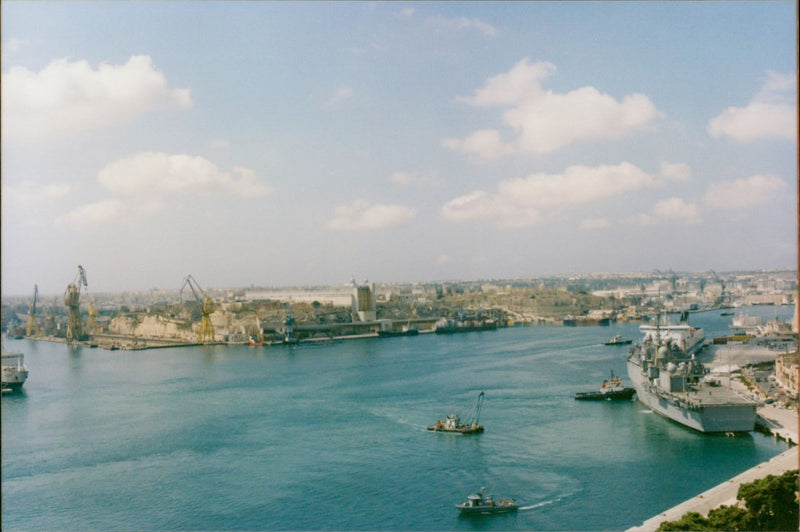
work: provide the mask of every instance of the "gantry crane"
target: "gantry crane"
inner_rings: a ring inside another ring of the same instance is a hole
[[[34,289],[33,301],[29,304],[28,321],[27,319],[26,334],[28,336],[34,336],[40,334],[40,330],[36,321],[36,307],[39,294],[38,289],[38,285],[35,284]]]
[[[80,317],[80,293],[81,287],[88,287],[85,271],[81,265],[79,265],[77,274],[74,281],[67,285],[65,293],[65,304],[68,309],[68,315],[66,337],[68,342],[85,339],[85,335]]]
[[[184,280],[180,293],[181,301],[183,301],[183,292],[187,285],[190,289],[196,301],[202,305],[202,315],[200,325],[198,331],[198,342],[202,343],[213,342],[215,339],[215,333],[213,324],[209,316],[214,312],[214,304],[212,299],[208,297],[190,273]]]

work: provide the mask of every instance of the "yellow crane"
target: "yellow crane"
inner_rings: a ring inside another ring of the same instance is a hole
[[[40,330],[37,323],[35,318],[36,314],[36,306],[39,294],[38,289],[38,285],[34,285],[34,294],[32,302],[29,304],[28,321],[27,319],[26,334],[28,336],[35,336],[40,334]]]
[[[65,301],[68,311],[66,338],[68,342],[85,339],[85,334],[80,316],[80,291],[82,286],[87,288],[88,284],[86,278],[85,271],[81,265],[79,265],[77,274],[73,282],[67,285],[65,293]]]
[[[215,311],[214,303],[212,299],[208,297],[190,273],[184,280],[180,293],[181,301],[183,301],[183,295],[184,289],[188,286],[196,301],[202,305],[202,315],[200,325],[198,329],[198,342],[202,343],[215,342],[215,331],[210,316]]]

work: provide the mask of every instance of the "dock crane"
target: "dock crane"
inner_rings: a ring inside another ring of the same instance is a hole
[[[190,273],[184,280],[180,293],[181,302],[183,299],[183,295],[184,289],[188,286],[196,301],[202,305],[202,315],[200,325],[198,331],[198,342],[202,343],[213,342],[215,339],[215,332],[213,324],[209,316],[214,312],[214,304],[212,299],[208,297]]]
[[[85,271],[83,267],[79,265],[77,274],[72,283],[68,284],[65,293],[65,304],[68,309],[68,315],[66,337],[68,342],[85,339],[85,334],[80,316],[80,293],[81,287],[88,287]]]
[[[39,334],[40,330],[36,321],[36,307],[39,294],[38,285],[35,284],[34,289],[34,294],[32,302],[29,304],[29,308],[27,324],[26,329],[26,336],[34,336]]]

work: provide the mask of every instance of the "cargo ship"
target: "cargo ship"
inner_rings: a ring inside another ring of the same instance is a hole
[[[702,329],[688,325],[688,313],[683,313],[679,323],[673,324],[657,316],[654,324],[643,325],[639,328],[644,334],[643,341],[631,347],[627,360],[628,375],[635,389],[638,400],[655,412],[685,426],[704,433],[732,432],[748,432],[754,430],[757,404],[737,394],[728,387],[720,386],[718,380],[710,378],[706,369],[697,359],[696,354],[703,347],[705,337]]]

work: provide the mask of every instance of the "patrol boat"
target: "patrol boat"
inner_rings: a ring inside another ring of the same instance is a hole
[[[704,433],[729,432],[748,432],[754,430],[757,404],[708,378],[708,372],[695,356],[702,347],[705,337],[702,329],[689,326],[687,313],[682,313],[680,322],[676,324],[670,323],[658,315],[655,324],[642,325],[640,329],[644,334],[643,341],[631,347],[627,360],[628,375],[635,389],[638,400],[655,412],[685,426]]]
[[[514,499],[503,499],[499,501],[495,501],[491,495],[487,494],[485,488],[481,488],[477,493],[469,495],[466,501],[456,506],[462,514],[487,514],[513,512],[518,509],[518,505]]]

